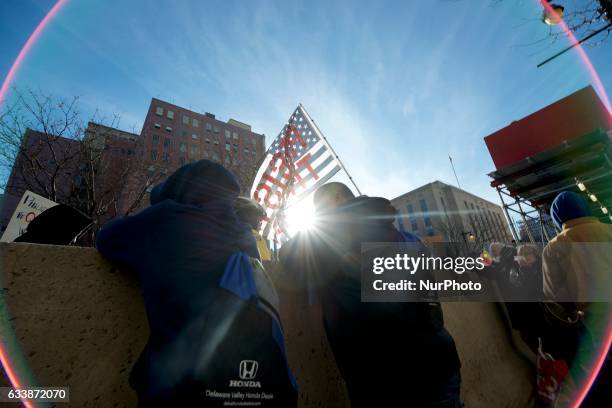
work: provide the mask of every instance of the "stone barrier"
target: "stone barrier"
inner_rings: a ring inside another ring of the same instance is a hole
[[[0,286],[3,295],[0,300],[1,338],[7,345],[8,355],[20,376],[41,386],[70,386],[70,407],[135,407],[138,399],[127,383],[130,369],[144,346],[148,335],[148,326],[137,279],[126,272],[119,270],[104,259],[93,248],[63,247],[30,244],[2,243],[0,247]],[[444,307],[446,325],[456,341],[462,363],[462,397],[465,408],[524,407],[533,405],[533,387],[535,376],[532,366],[517,354],[511,343],[510,336],[496,305],[491,303],[447,303]],[[265,266],[277,283],[281,302],[281,316],[285,330],[287,351],[290,365],[300,385],[300,407],[316,407],[331,408],[349,406],[344,384],[336,366],[323,329],[318,305],[309,306],[306,299],[292,290],[291,283],[274,263]],[[2,383],[7,386],[7,379],[3,373]]]

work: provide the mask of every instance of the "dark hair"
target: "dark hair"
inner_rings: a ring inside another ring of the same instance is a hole
[[[234,206],[236,214],[239,220],[250,225],[253,229],[257,229],[260,223],[266,215],[264,208],[254,200],[247,197],[239,196],[236,200]]]

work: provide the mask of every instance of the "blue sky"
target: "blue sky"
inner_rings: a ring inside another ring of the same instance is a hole
[[[121,114],[120,128],[139,131],[151,97],[158,97],[201,112],[210,111],[223,120],[234,118],[251,124],[256,132],[265,133],[268,145],[300,101],[325,133],[364,193],[392,198],[435,179],[455,184],[447,154],[452,156],[463,188],[496,202],[497,196],[486,175],[494,168],[482,137],[592,82],[577,53],[571,52],[538,70],[536,64],[559,50],[567,42],[528,44],[547,35],[549,28],[538,21],[542,10],[536,0],[358,1],[184,1],[70,0],[41,35],[17,75],[14,86],[39,89],[58,95],[79,95],[87,113],[97,108],[105,115]],[[43,0],[1,0],[0,7],[0,75],[3,79],[26,39],[55,1]],[[612,40],[586,49],[608,93],[612,95]]]

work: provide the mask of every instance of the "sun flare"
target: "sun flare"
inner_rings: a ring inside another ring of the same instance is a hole
[[[312,196],[311,196],[289,207],[286,211],[286,216],[288,232],[292,236],[301,231],[307,230],[313,227],[315,220],[315,209],[312,200]]]

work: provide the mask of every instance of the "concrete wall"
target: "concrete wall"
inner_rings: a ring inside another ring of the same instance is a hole
[[[99,256],[95,249],[24,244],[0,244],[0,284],[10,320],[0,321],[3,342],[13,343],[5,325],[12,325],[21,352],[9,343],[9,355],[24,376],[22,361],[28,364],[38,384],[46,386],[70,386],[72,407],[131,407],[136,405],[136,399],[127,382],[130,368],[146,342],[148,328],[137,281],[128,274],[118,270]],[[512,348],[506,328],[494,304],[445,304],[444,308],[447,326],[455,338],[462,361],[462,390],[465,407],[518,407],[531,406],[535,375],[531,367]],[[275,265],[267,265],[268,269],[277,281],[282,304],[281,315],[285,329],[289,361],[300,385],[300,407],[348,407],[345,389],[322,329],[319,308],[307,306],[306,299],[296,294]]]

